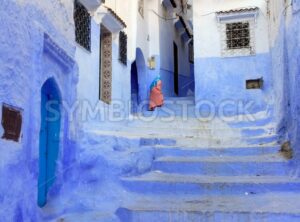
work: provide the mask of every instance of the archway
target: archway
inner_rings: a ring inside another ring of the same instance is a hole
[[[38,205],[41,207],[45,206],[47,202],[47,194],[50,188],[53,184],[55,180],[56,176],[56,164],[58,156],[59,150],[60,129],[61,123],[61,109],[60,111],[61,98],[59,89],[54,79],[52,77],[46,81],[42,87],[41,92],[41,121],[39,153],[39,167],[38,190]]]
[[[138,93],[139,91],[138,97],[138,101],[141,102],[145,101],[148,97],[148,92],[147,75],[147,71],[145,59],[142,50],[139,48],[137,48],[136,53],[136,63],[138,82]]]

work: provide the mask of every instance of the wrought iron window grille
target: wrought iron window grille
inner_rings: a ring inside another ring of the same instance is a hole
[[[255,55],[256,51],[255,46],[255,29],[254,31],[255,24],[255,20],[244,20],[246,21],[219,23],[219,27],[221,35],[221,53],[223,57],[244,56]]]
[[[122,64],[127,65],[127,34],[126,36],[125,32],[121,31],[119,34],[119,60]]]
[[[74,14],[75,28],[76,42],[83,47],[89,51],[91,51],[91,17],[88,11],[82,4],[77,1],[79,0],[75,0]]]
[[[226,39],[227,49],[237,49],[250,48],[250,27],[249,22],[239,22],[237,23],[230,23],[226,24]]]

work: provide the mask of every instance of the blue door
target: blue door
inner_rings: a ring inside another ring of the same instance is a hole
[[[38,205],[41,207],[45,206],[47,202],[47,194],[49,189],[54,182],[56,178],[56,164],[58,156],[59,150],[59,145],[60,125],[61,121],[60,104],[61,103],[59,91],[54,79],[49,79],[43,86],[41,92],[41,123],[40,136],[39,159],[39,168],[38,191]]]

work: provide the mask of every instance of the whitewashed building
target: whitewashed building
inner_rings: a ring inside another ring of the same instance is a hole
[[[193,36],[192,23],[192,6],[186,1],[182,2],[178,1],[127,1],[106,1],[97,10],[89,11],[87,7],[85,12],[91,15],[90,21],[86,22],[85,25],[91,27],[91,32],[86,33],[88,42],[87,47],[83,47],[79,42],[77,46],[76,56],[79,66],[79,98],[89,102],[95,107],[96,106],[103,108],[112,102],[123,102],[125,117],[131,112],[131,107],[149,99],[150,87],[152,81],[160,74],[163,84],[163,94],[168,97],[177,95],[181,96],[194,95],[193,61],[189,53],[193,50],[191,46]],[[105,67],[108,62],[110,67]]]

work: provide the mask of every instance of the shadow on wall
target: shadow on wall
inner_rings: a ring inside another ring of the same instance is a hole
[[[131,113],[137,113],[138,109],[139,101],[138,77],[137,70],[136,61],[134,61],[131,66]]]
[[[137,73],[136,75],[138,87],[138,102],[143,101],[148,99],[148,91],[149,91],[147,83],[147,69],[145,59],[142,50],[139,48],[137,48],[136,51],[136,62],[135,60],[136,65],[136,69]]]

